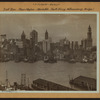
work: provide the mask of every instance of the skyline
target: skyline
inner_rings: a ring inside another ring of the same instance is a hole
[[[7,38],[20,38],[21,35],[23,31],[24,31],[27,38],[30,38],[30,33],[32,30],[36,30],[38,33],[38,38],[39,41],[44,40],[45,32],[47,30],[50,38],[51,37],[54,43],[66,37],[69,41],[77,41],[78,39],[79,45],[81,40],[87,37],[87,35],[89,24],[91,27],[92,31],[93,45],[96,45],[96,32],[97,34],[96,26],[97,28],[96,14],[1,14],[0,17],[0,34],[6,34],[7,36]],[[75,34],[77,35],[74,35]]]

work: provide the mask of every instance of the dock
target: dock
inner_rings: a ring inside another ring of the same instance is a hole
[[[72,91],[70,90],[75,91],[74,89],[61,85],[53,82],[42,79],[36,79],[38,80],[34,80],[32,86],[34,89],[38,90],[42,90],[46,91],[44,90],[53,91],[62,91],[60,90],[65,91]]]
[[[93,90],[91,91],[96,90],[96,79],[88,77],[82,76],[80,76],[74,79],[70,80],[70,84],[75,86],[76,87],[86,90]]]

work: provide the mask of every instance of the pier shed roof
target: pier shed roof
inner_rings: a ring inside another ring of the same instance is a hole
[[[35,83],[39,85],[51,88],[53,90],[57,89],[60,90],[74,90],[70,88],[56,83],[42,79],[39,78],[39,79],[33,81],[33,83]]]
[[[90,87],[92,85],[95,89],[96,87],[96,79],[84,76],[80,76],[78,77],[73,80],[74,84],[80,84],[84,83],[82,84],[87,85],[87,83]]]

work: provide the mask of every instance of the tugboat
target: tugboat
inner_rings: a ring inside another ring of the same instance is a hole
[[[85,56],[84,56],[81,62],[82,63],[87,63],[88,61],[87,57]]]
[[[88,61],[88,63],[94,63],[94,61],[91,57]]]
[[[53,56],[52,55],[49,59],[49,63],[56,63],[57,61],[57,59]]]
[[[15,61],[16,63],[20,62],[20,58],[19,55],[16,55],[15,57]]]
[[[33,57],[30,57],[28,61],[29,63],[33,63],[34,61],[33,62]]]
[[[45,56],[44,58],[44,62],[47,63],[56,63],[57,61],[55,57],[53,56]]]
[[[0,85],[0,90],[4,91],[5,90],[5,86],[3,85],[4,84]]]
[[[49,62],[49,57],[48,56],[44,56],[44,61],[45,63]]]
[[[19,59],[15,59],[16,64],[17,63],[21,61]]]
[[[8,62],[9,60],[9,58],[5,58],[4,61],[4,62]]]
[[[24,62],[28,62],[28,58],[24,58],[23,60]]]
[[[69,63],[76,63],[75,59],[73,58],[69,60]]]

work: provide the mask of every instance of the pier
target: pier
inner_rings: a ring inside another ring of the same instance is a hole
[[[74,85],[74,87],[76,87],[86,90],[93,90],[91,91],[96,90],[96,79],[88,77],[82,76],[80,76],[74,79],[70,80],[70,84]]]

